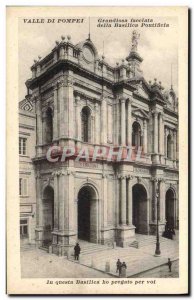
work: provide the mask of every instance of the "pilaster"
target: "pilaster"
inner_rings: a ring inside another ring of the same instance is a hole
[[[126,110],[125,105],[126,99],[124,98],[122,98],[120,99],[121,103],[121,143],[122,145],[126,145]]]

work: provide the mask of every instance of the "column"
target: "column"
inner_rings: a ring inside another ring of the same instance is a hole
[[[154,178],[153,181],[153,186],[152,201],[152,218],[153,222],[156,222],[157,212],[157,200],[156,193],[158,185],[158,181],[157,178]]]
[[[95,143],[98,144],[99,144],[99,138],[100,134],[99,127],[99,106],[97,102],[95,105],[95,134],[94,132],[95,139]]]
[[[118,98],[116,105],[116,128],[117,134],[116,132],[117,140],[116,138],[117,144],[118,146],[120,143],[120,103]]]
[[[68,190],[67,199],[66,199],[68,202],[68,209],[69,210],[65,211],[65,218],[69,219],[68,220],[68,230],[74,233],[75,233],[75,223],[74,206],[74,197],[75,199],[74,190],[74,172],[70,171],[68,171]]]
[[[37,137],[37,145],[42,145],[43,143],[43,130],[42,121],[43,123],[42,118],[42,112],[41,97],[39,96],[36,100],[36,107],[37,123],[36,131]],[[37,154],[41,154],[42,152],[42,151],[41,147],[38,147],[37,150]]]
[[[133,211],[132,194],[132,187],[131,182],[132,176],[129,176],[128,181],[128,225],[130,226],[134,225],[132,224],[133,222],[132,223]]]
[[[81,116],[80,112],[81,114],[80,109],[80,98],[81,97],[77,96],[75,98],[75,120],[76,128],[75,132],[76,130],[75,134],[78,140],[81,140]]]
[[[166,180],[162,179],[160,181],[159,191],[160,203],[160,221],[165,222],[165,181]]]
[[[121,223],[122,225],[126,225],[126,176],[122,176],[121,179]]]
[[[36,227],[35,231],[36,237],[35,237],[37,246],[41,246],[42,245],[43,235],[43,209],[41,193],[41,178],[39,174],[36,177]]]
[[[36,204],[36,223],[37,227],[42,227],[43,225],[42,213],[43,213],[42,209],[42,205],[41,190],[41,179],[40,175],[37,175],[36,178],[36,198],[37,196],[36,201],[37,199]]]
[[[65,179],[67,179],[64,177],[66,177],[64,173],[62,171],[59,176],[59,187],[58,192],[59,190],[58,196],[59,204],[58,210],[59,208],[59,215],[58,213],[59,219],[59,229],[62,233],[64,231],[64,227],[65,229],[68,224],[68,220],[65,217],[64,215],[68,208],[67,205],[67,199],[65,199],[66,197],[65,189],[67,189],[67,183]]]
[[[106,144],[107,142],[107,105],[106,100],[103,96],[102,98],[101,107],[101,142],[102,144]]]
[[[58,216],[58,210],[59,212],[58,207],[59,200],[58,197],[58,176],[57,172],[54,172],[53,176],[54,174],[54,231],[58,230],[58,226],[59,222],[57,221],[59,221]]]
[[[125,100],[123,97],[121,100],[121,143],[122,145],[126,145],[126,117],[125,104]]]
[[[90,142],[93,143],[96,141],[94,139],[95,135],[95,131],[94,133],[95,129],[95,119],[93,115],[91,115],[91,135]]]
[[[65,110],[63,116],[65,119],[65,136],[69,137],[70,138],[74,138],[74,103],[73,84],[73,72],[70,72],[70,70],[66,76],[65,74],[65,99],[64,97],[65,105]]]
[[[144,153],[147,153],[147,121],[148,120],[144,119],[143,124],[143,144],[144,142],[143,147]]]
[[[67,117],[66,113],[64,116],[64,104],[65,100],[64,89],[65,89],[64,80],[62,80],[58,82],[58,107],[59,115],[58,113],[59,121],[59,128],[58,135],[59,137],[63,137],[65,134],[65,126],[64,122]]]
[[[131,107],[132,103],[132,99],[129,99],[128,102],[128,133],[127,142],[128,146],[130,146],[131,148],[132,144],[132,121],[131,123],[132,115],[131,111],[132,109]]]
[[[166,158],[167,156],[167,130],[164,126],[164,154]]]
[[[58,137],[58,96],[57,85],[54,85],[53,89],[54,91],[54,110],[53,125],[53,137],[55,141]]]
[[[159,115],[159,135],[160,133],[159,140],[159,153],[162,155],[164,155],[164,126],[163,119],[163,115],[161,112]]]
[[[176,160],[177,160],[177,134],[175,129],[173,132],[173,140],[174,144],[173,142],[174,147],[172,148],[174,148],[173,151],[174,149],[173,154],[173,159]]]
[[[81,120],[81,111],[80,100],[80,96],[77,100],[77,127],[78,129],[77,134],[78,134],[77,136],[78,140],[81,140],[81,129],[82,131],[81,125],[82,127]]]
[[[158,112],[155,111],[154,114],[154,152],[155,154],[158,153]]]
[[[107,191],[108,187],[107,182],[107,175],[103,175],[103,217],[104,215],[103,220],[103,224],[104,222],[103,226],[106,227],[107,227],[107,212],[108,214],[107,207],[107,201],[108,195]]]

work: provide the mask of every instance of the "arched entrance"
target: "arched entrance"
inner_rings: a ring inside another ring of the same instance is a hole
[[[135,184],[133,187],[132,191],[133,197],[133,225],[136,227],[135,232],[137,233],[141,233],[143,234],[148,233],[148,217],[147,198],[147,193],[143,185],[139,184]]]
[[[43,194],[42,204],[43,218],[43,245],[46,246],[50,245],[52,241],[52,235],[51,233],[53,229],[54,225],[54,191],[52,187],[51,186],[47,186],[44,191]]]
[[[166,193],[165,202],[165,211],[166,223],[168,227],[176,228],[175,219],[175,195],[173,190],[172,189],[168,189]]]
[[[95,243],[99,242],[98,241],[98,205],[96,192],[93,187],[86,185],[88,186],[83,186],[80,190],[78,194],[78,239],[89,241]]]

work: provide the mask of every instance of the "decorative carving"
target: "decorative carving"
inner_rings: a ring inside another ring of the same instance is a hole
[[[36,173],[36,174],[35,178],[38,179],[42,178],[41,177],[41,175],[39,171]]]
[[[52,83],[52,86],[54,91],[58,89],[58,82],[54,82],[56,83]]]
[[[108,178],[108,174],[102,173],[102,178]]]
[[[48,186],[50,186],[50,180],[52,179],[48,178],[46,180]]]
[[[64,85],[67,87],[73,87],[74,83],[74,78],[71,76],[64,76]]]
[[[149,117],[148,113],[141,109],[137,108],[133,110],[132,113],[136,118],[147,119],[149,119]]]
[[[75,101],[76,105],[79,105],[80,103],[80,96],[76,95],[75,97]]]
[[[140,184],[142,182],[142,178],[139,176],[137,176],[137,182]]]
[[[121,103],[125,103],[126,102],[126,98],[122,97],[119,99],[121,102]]]

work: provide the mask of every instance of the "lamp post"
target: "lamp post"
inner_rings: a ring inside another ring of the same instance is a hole
[[[160,248],[159,233],[159,208],[160,210],[159,201],[159,196],[158,181],[156,181],[156,193],[157,209],[157,226],[156,239],[156,243],[155,256],[160,256],[161,253]]]

